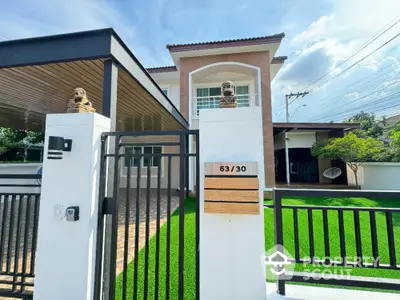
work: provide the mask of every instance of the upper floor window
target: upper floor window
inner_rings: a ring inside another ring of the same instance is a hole
[[[144,146],[146,147],[126,147],[124,152],[128,155],[137,154],[149,154],[149,156],[145,156],[140,159],[140,158],[136,157],[132,157],[131,162],[131,166],[135,167],[139,166],[139,161],[141,161],[141,167],[146,167],[150,165],[150,167],[156,167],[160,166],[161,158],[161,156],[153,155],[156,154],[161,154],[162,152],[162,146],[148,147]],[[125,167],[129,167],[129,159],[125,159]]]
[[[209,88],[197,88],[196,93],[196,110],[198,116],[199,114],[199,109],[217,108],[220,106],[220,102],[221,88],[219,87],[211,87]],[[235,86],[235,92],[237,96],[238,107],[249,107],[249,88],[248,84],[243,86]]]

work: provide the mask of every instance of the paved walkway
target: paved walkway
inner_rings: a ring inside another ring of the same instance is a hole
[[[123,263],[125,239],[125,227],[126,199],[126,189],[121,189],[119,193],[119,202],[118,211],[119,215],[118,222],[119,226],[118,231],[117,258],[117,274],[123,271]],[[136,201],[136,189],[131,189],[129,201],[129,227],[128,250],[128,263],[134,258],[135,246],[134,241],[135,243]],[[147,201],[146,197],[147,195],[146,190],[142,189],[141,192],[139,207],[139,215],[140,213],[139,222],[139,251],[145,246],[146,220],[146,205]],[[156,190],[150,190],[150,198],[149,239],[156,233],[157,199],[157,194]],[[161,192],[160,211],[160,227],[166,222],[167,216],[167,204],[168,198],[166,192]],[[177,197],[177,193],[173,190],[171,200],[171,214],[179,207],[179,197]]]

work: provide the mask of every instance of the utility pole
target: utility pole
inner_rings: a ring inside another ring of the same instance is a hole
[[[293,100],[296,100],[297,98],[306,96],[310,92],[300,92],[296,93],[292,93],[288,94],[285,95],[286,109],[286,122],[289,122],[290,117],[289,112],[289,102],[290,98],[295,97],[297,97]]]

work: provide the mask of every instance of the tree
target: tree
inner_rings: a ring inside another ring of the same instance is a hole
[[[360,165],[364,162],[371,161],[383,151],[384,143],[375,139],[370,137],[366,138],[359,138],[355,133],[350,133],[341,138],[337,138],[315,143],[311,150],[313,155],[320,158],[339,159],[346,163],[354,173],[356,184],[358,187],[358,170]]]
[[[356,123],[360,123],[360,129],[354,131],[357,136],[362,138],[371,137],[376,139],[380,137],[384,134],[387,123],[385,118],[383,116],[382,120],[377,120],[374,114],[372,113],[360,112],[344,122]]]
[[[379,161],[392,162],[400,162],[400,121],[399,121],[389,130],[388,135],[390,142],[385,146],[385,150],[379,158]]]
[[[392,139],[391,144],[391,145],[400,150],[400,121],[398,121],[391,129],[389,135],[390,138]]]
[[[33,145],[41,144],[44,140],[44,134],[25,130],[16,130],[9,128],[0,128],[0,154],[4,153],[12,149],[19,148],[23,148],[25,153],[24,154],[24,160],[26,157],[27,149]]]

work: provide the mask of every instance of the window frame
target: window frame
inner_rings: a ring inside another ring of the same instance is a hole
[[[235,87],[235,92],[237,96],[240,95],[248,95],[248,106],[239,106],[242,107],[251,107],[252,105],[250,94],[250,90],[251,83],[247,82],[242,82],[244,83],[239,84],[236,86]],[[199,116],[200,115],[196,112],[201,110],[199,108],[198,110],[198,105],[197,98],[200,98],[197,96],[199,88],[200,89],[208,89],[208,94],[209,96],[204,96],[207,97],[211,98],[214,97],[219,97],[217,96],[210,96],[210,90],[210,89],[215,88],[219,88],[220,90],[220,86],[205,85],[201,84],[202,85],[195,86],[195,92],[194,92],[196,96],[196,105],[194,108],[194,112],[195,112],[192,117],[192,118],[197,119]],[[246,94],[238,94],[236,93],[237,87],[243,87],[246,86],[248,91],[248,93]],[[210,107],[206,108],[200,108],[203,109],[210,109]]]
[[[127,149],[132,149],[132,154],[135,148],[139,148],[141,149],[140,153],[144,153],[144,148],[151,148],[152,150],[152,154],[154,154],[154,148],[159,148],[161,149],[161,153],[164,153],[164,147],[162,146],[136,146],[132,145],[134,146],[126,146],[125,149],[125,153]],[[163,158],[161,155],[160,159],[159,166],[154,166],[154,157],[152,157],[151,162],[150,168],[157,168],[163,164]],[[141,163],[140,167],[142,168],[146,168],[149,166],[145,165],[144,164],[144,158],[140,160]],[[136,168],[138,167],[137,163],[135,166],[135,159],[132,159],[131,166],[131,168]],[[125,157],[124,155],[124,157],[123,164],[124,168],[128,168],[127,161]]]

